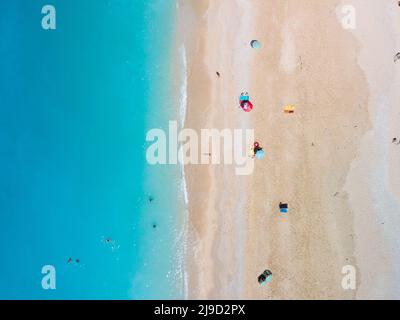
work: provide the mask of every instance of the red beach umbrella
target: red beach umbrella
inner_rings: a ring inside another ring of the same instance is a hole
[[[253,108],[253,104],[249,101],[241,101],[240,105],[242,109],[246,112],[250,112]]]

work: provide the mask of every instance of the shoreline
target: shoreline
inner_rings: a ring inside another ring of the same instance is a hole
[[[195,112],[194,108],[190,108],[192,102],[193,92],[191,75],[193,72],[195,61],[194,57],[199,49],[199,44],[195,35],[200,34],[197,30],[199,23],[201,13],[204,8],[203,3],[198,2],[190,3],[186,1],[178,1],[179,13],[178,29],[180,32],[179,46],[184,45],[187,58],[187,107],[186,112],[185,127],[200,130],[205,124],[206,117],[201,117],[201,112]],[[208,184],[207,175],[207,170],[201,170],[202,179],[200,185],[195,184],[196,176],[192,172],[196,169],[191,165],[183,167],[185,173],[187,190],[188,190],[188,202],[185,210],[188,217],[185,236],[186,248],[185,267],[185,298],[192,298],[191,288],[198,286],[193,281],[192,274],[196,267],[196,259],[188,259],[188,257],[196,257],[198,254],[197,249],[197,234],[200,225],[192,222],[191,215],[195,214],[196,210],[202,208],[203,203],[195,196],[202,189],[207,189]],[[202,99],[197,100],[202,102]]]
[[[359,62],[363,46],[373,43],[374,39],[360,37],[342,28],[335,12],[341,1],[330,0],[322,4],[315,0],[293,6],[287,1],[254,1],[250,3],[239,1],[197,1],[184,2],[180,20],[188,60],[188,85],[186,126],[197,131],[203,128],[255,128],[256,136],[267,150],[267,159],[256,163],[255,174],[247,177],[237,177],[230,166],[194,165],[185,166],[189,196],[186,266],[188,274],[188,299],[343,299],[368,298],[374,295],[365,278],[373,269],[362,255],[369,248],[368,237],[374,236],[374,209],[366,207],[372,218],[363,224],[363,214],[356,206],[365,201],[365,193],[359,200],[350,184],[356,181],[356,191],[363,190],[354,167],[360,157],[360,147],[371,129],[375,130],[370,98],[370,76]],[[351,264],[361,273],[357,277],[357,287],[361,292],[341,289],[342,267]],[[235,107],[237,96],[243,89],[250,92],[255,108],[249,115]],[[265,269],[271,269],[275,278],[267,287],[259,287],[256,277]],[[290,213],[284,217],[277,212],[277,205],[281,200],[290,204]],[[293,103],[297,109],[293,116],[283,115],[282,106]],[[254,39],[261,40],[261,50],[250,49],[249,42]],[[368,162],[368,148],[362,152],[362,160]],[[350,1],[363,8],[364,12],[374,12],[356,1]],[[392,103],[400,100],[391,90]],[[384,296],[386,285],[376,289]],[[391,281],[391,276],[383,274],[385,281]],[[265,12],[272,12],[270,19],[266,19]],[[366,223],[373,229],[364,232]],[[374,11],[382,8],[378,3]],[[222,76],[215,77],[217,70]],[[381,243],[378,236],[374,242]],[[391,154],[397,160],[398,154]],[[393,260],[385,260],[388,265]],[[397,202],[400,196],[398,187]]]

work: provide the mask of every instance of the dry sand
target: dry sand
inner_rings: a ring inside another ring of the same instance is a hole
[[[359,13],[357,27],[354,32],[361,45],[357,61],[365,73],[368,82],[369,92],[368,110],[371,127],[362,138],[357,151],[357,158],[351,163],[351,169],[348,173],[345,189],[349,197],[352,211],[354,215],[354,228],[356,236],[355,247],[355,254],[360,277],[357,293],[357,298],[364,299],[400,299],[400,166],[400,145],[392,144],[392,138],[400,136],[400,64],[395,64],[393,59],[396,53],[400,51],[400,8],[397,1],[386,0],[382,1],[358,1],[351,1]]]
[[[393,57],[399,44],[399,8],[396,1],[362,0],[346,1],[345,5],[354,5],[356,9],[357,30],[344,30],[340,22],[342,3],[334,0],[252,0],[183,0],[179,8],[179,20],[188,57],[188,104],[186,127],[198,130],[202,128],[254,128],[257,139],[266,150],[266,159],[256,162],[255,172],[249,176],[237,176],[232,165],[189,165],[185,167],[189,192],[189,224],[187,258],[189,298],[228,299],[313,299],[400,298],[400,268],[396,266],[400,256],[398,240],[400,185],[398,168],[400,147],[390,143],[394,136],[400,138],[399,121],[399,64],[394,64]],[[347,264],[357,268],[357,290],[343,290],[341,269]],[[250,92],[255,108],[249,115],[237,108],[237,96],[243,89]],[[271,269],[274,279],[266,286],[258,286],[257,277],[264,269]],[[282,216],[277,208],[280,201],[289,203],[289,214]],[[292,115],[283,114],[282,107],[287,104],[296,105],[296,112]],[[261,40],[262,49],[254,50],[248,44],[253,39]]]

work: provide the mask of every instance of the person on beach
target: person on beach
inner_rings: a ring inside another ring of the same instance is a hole
[[[242,101],[247,102],[249,101],[249,93],[247,92],[242,92],[240,95],[240,99],[241,103]]]
[[[247,92],[242,92],[240,95],[239,100],[239,104],[243,111],[248,112],[249,112],[253,109],[253,105],[250,101],[249,93]]]
[[[255,157],[257,153],[258,152],[264,149],[260,146],[259,142],[255,142],[253,148],[253,155],[254,153],[253,157]]]
[[[111,243],[112,242],[112,238],[110,237],[109,237],[105,239],[106,244],[107,243]]]

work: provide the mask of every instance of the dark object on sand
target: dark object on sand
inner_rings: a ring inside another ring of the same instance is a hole
[[[399,52],[395,55],[394,60],[395,64],[399,59],[400,61],[400,52]]]
[[[216,74],[219,78],[220,76],[220,74],[217,70]]]
[[[257,152],[262,150],[264,149],[260,146],[259,142],[256,141],[253,145],[253,151],[255,156]]]
[[[261,285],[265,285],[267,283],[272,280],[272,272],[269,270],[265,270],[258,278],[258,283]]]
[[[257,157],[256,158],[261,160],[262,159],[265,157],[265,153],[263,149],[260,145],[259,142],[255,142],[253,146],[253,157]]]
[[[288,211],[288,205],[289,204],[285,203],[280,202],[279,204],[280,212],[283,213],[287,213]]]

